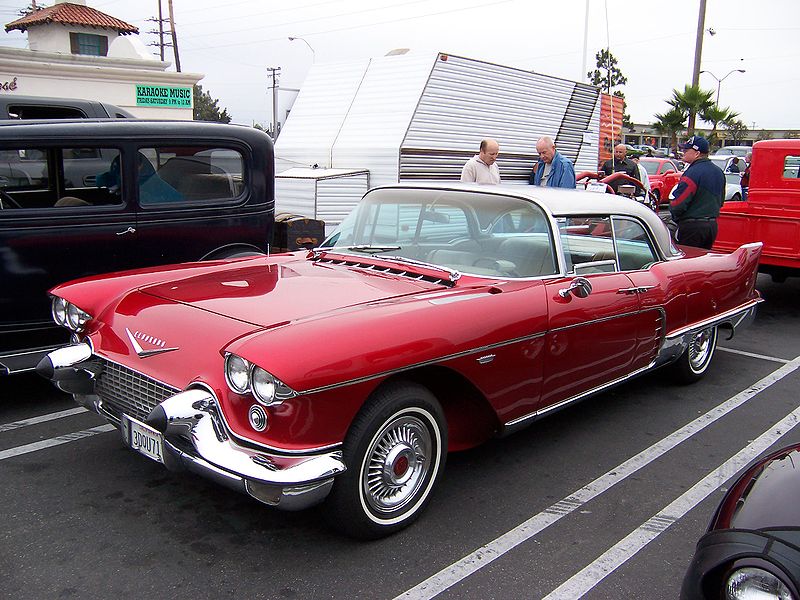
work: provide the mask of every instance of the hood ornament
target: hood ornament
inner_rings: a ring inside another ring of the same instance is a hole
[[[180,349],[177,347],[167,347],[164,341],[149,335],[137,331],[133,333],[126,327],[126,332],[133,348],[137,355],[141,358],[145,358],[159,354]],[[156,347],[145,350],[138,340]]]

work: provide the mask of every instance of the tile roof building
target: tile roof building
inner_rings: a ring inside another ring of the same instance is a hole
[[[147,118],[189,120],[193,119],[191,87],[204,77],[196,73],[168,71],[171,62],[159,60],[140,40],[138,27],[86,5],[86,0],[55,0],[54,6],[36,10],[5,25],[6,32],[19,32],[27,36],[27,48],[0,47],[0,94],[13,94],[29,96],[92,99],[120,106],[138,117]],[[162,93],[153,94],[153,89]]]

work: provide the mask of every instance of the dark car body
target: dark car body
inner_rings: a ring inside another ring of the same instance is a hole
[[[728,491],[716,511],[707,532],[698,542],[695,554],[684,579],[681,595],[682,600],[708,600],[726,597],[723,592],[730,577],[746,578],[755,574],[779,581],[795,600],[800,597],[800,482],[800,445],[791,445],[759,460],[745,471]]]
[[[131,113],[115,105],[95,100],[62,98],[8,95],[10,94],[0,94],[0,120],[9,119],[30,120],[53,119],[117,118],[135,118]]]
[[[99,273],[171,263],[232,256],[246,252],[266,252],[274,218],[273,156],[272,143],[267,134],[250,128],[210,123],[110,119],[84,121],[0,122],[0,303],[0,375],[34,368],[43,352],[68,341],[61,330],[52,326],[47,290],[58,282]]]

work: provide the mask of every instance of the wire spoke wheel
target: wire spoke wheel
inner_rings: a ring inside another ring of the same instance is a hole
[[[414,416],[404,415],[389,422],[375,437],[367,453],[362,482],[364,496],[371,509],[379,513],[386,513],[400,509],[416,496],[429,471],[432,448],[432,441],[430,433],[424,423]]]
[[[709,361],[713,352],[716,335],[716,328],[711,328],[699,332],[694,338],[687,349],[690,367],[696,372],[701,372]]]

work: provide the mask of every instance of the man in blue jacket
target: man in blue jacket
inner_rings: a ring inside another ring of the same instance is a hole
[[[539,158],[529,178],[529,184],[534,185],[575,189],[575,174],[572,162],[557,151],[553,139],[545,135],[537,141],[536,148]]]
[[[711,249],[717,234],[717,218],[725,198],[726,179],[723,171],[708,158],[709,148],[708,140],[700,136],[694,136],[679,146],[683,151],[683,160],[691,164],[683,174],[670,198],[670,214],[678,226],[676,240],[679,244],[701,248]]]

